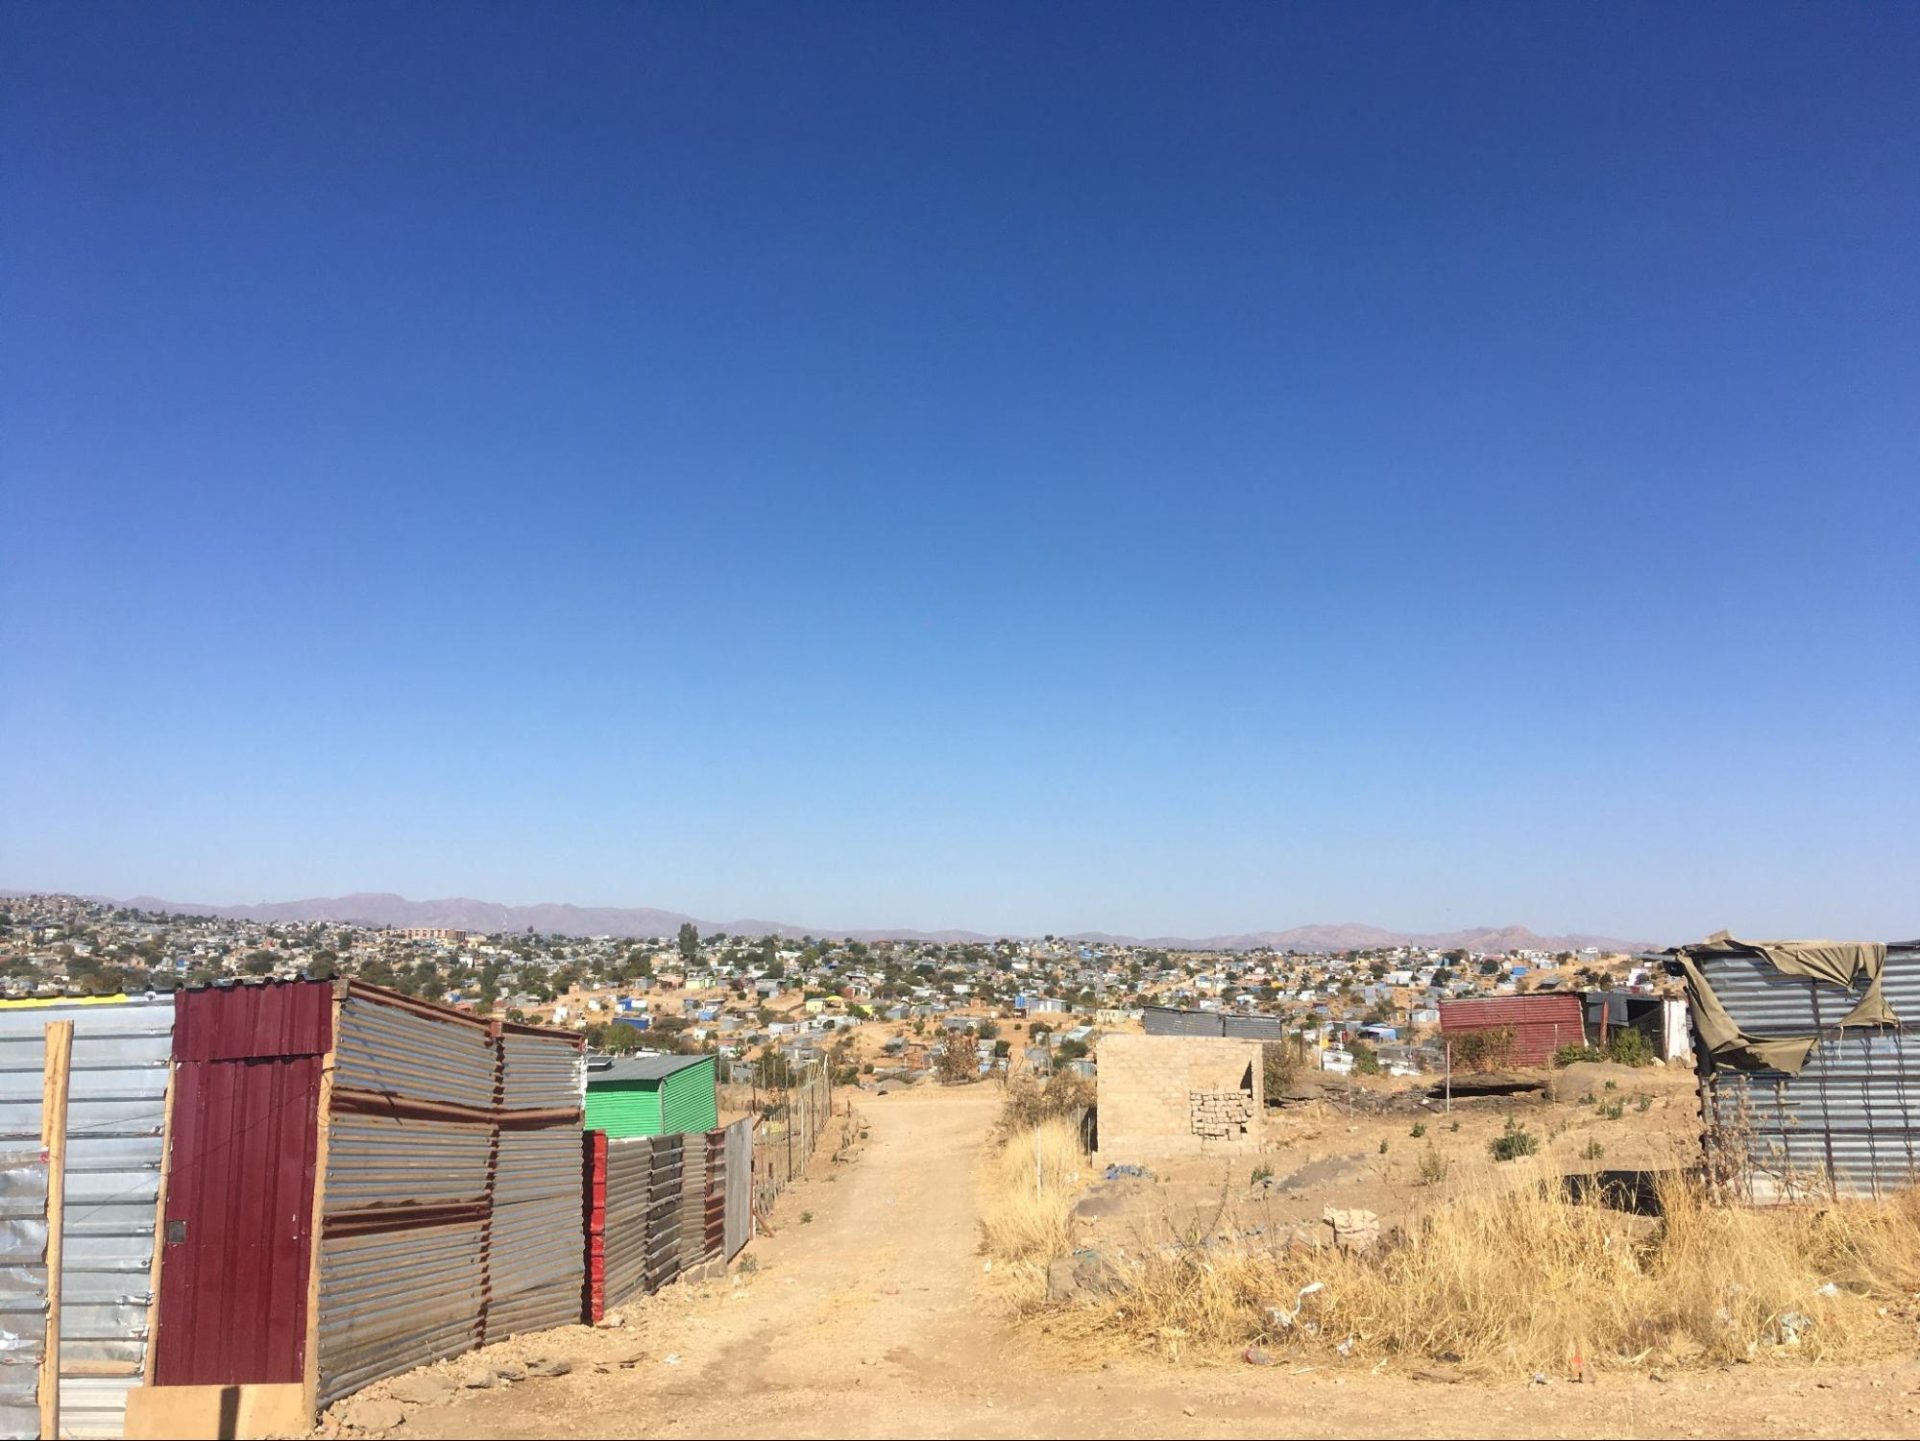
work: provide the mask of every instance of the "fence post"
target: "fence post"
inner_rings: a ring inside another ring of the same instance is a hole
[[[39,1384],[40,1436],[50,1439],[59,1436],[59,1379],[61,1359],[61,1318],[65,1176],[67,1148],[67,1123],[73,1022],[58,1021],[45,1024],[42,1125],[42,1140],[47,1159],[46,1248],[47,1286],[46,1336]]]

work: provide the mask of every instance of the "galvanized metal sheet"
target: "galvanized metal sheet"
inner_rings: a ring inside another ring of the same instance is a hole
[[[484,1201],[492,1144],[491,1127],[469,1123],[441,1123],[393,1117],[338,1114],[332,1119],[323,1207],[328,1215],[371,1207]]]
[[[321,1245],[319,1311],[319,1402],[324,1406],[377,1379],[462,1353],[478,1344],[478,1323],[484,1297],[483,1223],[477,1221],[360,1236],[327,1238]]]
[[[69,1090],[63,1265],[61,1409],[64,1435],[118,1437],[124,1432],[124,1385],[73,1373],[113,1361],[140,1369],[146,1362],[156,1210],[175,1008],[171,998],[0,1007],[0,1146],[40,1143],[45,1025],[52,1020],[74,1023]]]
[[[1797,1076],[1773,1071],[1746,1072],[1711,1063],[1705,1075],[1705,1105],[1716,1149],[1739,1162],[1742,1181],[1756,1201],[1830,1194],[1874,1196],[1920,1183],[1920,949],[1892,946],[1883,972],[1883,992],[1902,1023],[1895,1027],[1841,1028],[1834,1024],[1858,1002],[1858,993],[1807,978],[1783,976],[1757,955],[1710,956],[1701,965],[1705,978],[1740,1029],[1761,1037],[1818,1034],[1820,1041]]]
[[[501,1039],[503,1078],[502,1106],[508,1110],[559,1109],[583,1106],[586,1082],[584,1052],[581,1042],[562,1038],[506,1032]]]
[[[751,1235],[753,1121],[744,1117],[726,1127],[726,1155],[724,1254],[729,1260],[745,1246]]]
[[[34,1438],[39,1436],[38,1371],[44,1354],[47,1324],[46,1211],[49,1172],[38,1147],[0,1151],[0,1438]]]
[[[334,1083],[340,1087],[406,1098],[483,1108],[493,1105],[497,1068],[496,1043],[483,1026],[455,1019],[441,1019],[367,995],[353,993],[343,1003]]]

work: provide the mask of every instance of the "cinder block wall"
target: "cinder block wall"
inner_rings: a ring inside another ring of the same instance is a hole
[[[1110,1035],[1099,1039],[1097,1053],[1098,1154],[1105,1163],[1188,1155],[1235,1154],[1260,1149],[1265,1107],[1260,1042],[1216,1037]],[[1195,1131],[1194,1095],[1239,1092],[1251,1073],[1252,1117],[1243,1135],[1237,1126],[1226,1137],[1203,1137]]]

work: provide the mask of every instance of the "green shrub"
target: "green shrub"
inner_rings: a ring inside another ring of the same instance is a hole
[[[1251,1183],[1256,1185],[1272,1178],[1274,1173],[1272,1166],[1265,1164],[1261,1164],[1253,1169],[1251,1176]]]
[[[1384,1155],[1388,1153],[1389,1147],[1389,1141],[1383,1138],[1380,1142],[1378,1148],[1379,1154]]]
[[[1601,1106],[1599,1112],[1602,1117],[1609,1120],[1618,1120],[1622,1118],[1624,1111],[1624,1102],[1619,1099],[1614,1099]]]
[[[1552,1064],[1556,1067],[1566,1067],[1577,1063],[1590,1062],[1598,1062],[1604,1059],[1602,1052],[1593,1046],[1582,1044],[1561,1046],[1554,1054]]]
[[[1610,1059],[1617,1063],[1640,1068],[1652,1064],[1655,1059],[1652,1046],[1646,1036],[1637,1030],[1624,1028],[1613,1033],[1610,1039],[1608,1050]]]
[[[1430,1144],[1422,1155],[1419,1162],[1419,1177],[1422,1184],[1435,1185],[1445,1180],[1449,1171],[1449,1166],[1446,1160],[1440,1156],[1436,1149]]]
[[[1583,1158],[1590,1161],[1598,1161],[1604,1154],[1604,1148],[1601,1143],[1596,1140],[1590,1140],[1580,1154]]]
[[[1410,1136],[1416,1139],[1424,1137],[1427,1131],[1426,1123],[1422,1120],[1414,1123],[1410,1129]]]
[[[1506,1161],[1535,1154],[1538,1149],[1538,1139],[1510,1115],[1506,1120],[1503,1133],[1489,1142],[1489,1152],[1495,1161]]]

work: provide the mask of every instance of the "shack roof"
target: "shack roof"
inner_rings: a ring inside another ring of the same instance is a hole
[[[589,1060],[586,1076],[589,1088],[599,1084],[609,1084],[662,1081],[680,1072],[712,1061],[711,1055],[657,1054],[616,1059],[606,1065],[597,1064],[601,1058],[594,1057]]]

